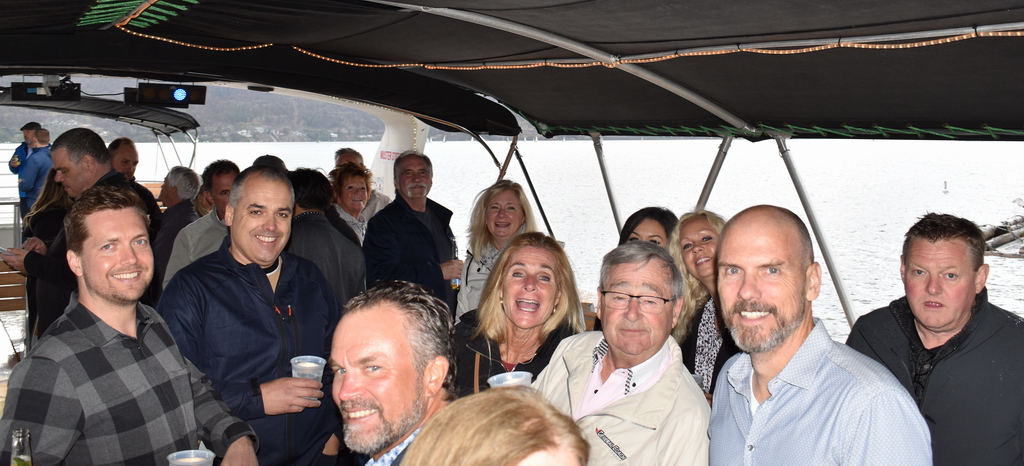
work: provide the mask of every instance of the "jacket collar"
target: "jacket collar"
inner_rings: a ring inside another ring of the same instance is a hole
[[[663,425],[671,410],[665,407],[666,400],[675,401],[678,397],[677,392],[686,388],[680,387],[685,377],[690,377],[682,363],[679,345],[671,344],[667,346],[670,352],[671,362],[668,368],[657,382],[647,390],[624,398],[615,402],[593,415],[610,415],[649,429],[658,429]],[[579,407],[592,367],[592,350],[603,338],[602,332],[587,332],[573,337],[583,339],[578,346],[577,351],[563,354],[562,361],[568,371],[568,383],[570,410],[574,411]]]
[[[428,198],[426,200],[426,208],[437,216],[441,221],[444,226],[448,225],[453,214],[450,210]],[[402,196],[396,193],[396,198],[391,202],[402,208],[404,213],[408,216],[413,216],[415,211],[409,205]]]
[[[238,262],[230,252],[231,238],[230,234],[223,239],[222,244],[216,253],[219,260],[224,268],[248,285],[261,292],[272,303],[274,294],[263,270],[255,263],[243,265]],[[281,274],[279,281],[279,286],[286,282],[288,278],[294,275],[297,265],[296,258],[283,250],[279,257],[283,260]]]

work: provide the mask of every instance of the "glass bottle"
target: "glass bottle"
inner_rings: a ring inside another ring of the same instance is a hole
[[[30,434],[28,429],[15,429],[12,433],[11,442],[12,440],[11,461],[11,466],[32,466],[32,457],[30,445]]]
[[[457,244],[456,240],[453,236],[449,238],[451,242],[453,260],[459,260]],[[450,280],[450,285],[453,290],[459,290],[461,285],[461,277],[457,277]]]

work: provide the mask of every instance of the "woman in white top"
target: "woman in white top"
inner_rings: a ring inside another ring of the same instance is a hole
[[[370,195],[372,173],[361,164],[346,162],[333,169],[330,173],[330,178],[332,182],[332,201],[337,212],[355,232],[358,236],[361,244],[364,238],[368,218],[364,218],[363,213]]]
[[[469,230],[469,248],[463,269],[461,288],[458,295],[456,322],[465,313],[477,308],[481,297],[484,285],[497,258],[513,236],[520,233],[537,231],[531,207],[522,186],[509,180],[501,180],[479,193],[472,213]]]

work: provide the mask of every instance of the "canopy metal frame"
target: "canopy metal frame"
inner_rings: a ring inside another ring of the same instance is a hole
[[[615,65],[616,69],[633,75],[672,93],[715,115],[733,126],[753,135],[760,134],[761,130],[721,105],[679,83],[639,65],[628,63],[621,63],[621,57],[558,34],[491,16],[468,11],[449,8],[437,8],[383,0],[366,0],[367,2],[390,6],[453,19],[507,32],[532,39],[570,51],[610,65]]]
[[[777,142],[780,156],[783,160],[807,218],[838,296],[849,325],[852,327],[856,319],[840,273],[834,261],[824,233],[819,224],[796,167],[792,160],[791,153],[786,143],[790,135],[774,132],[766,133]],[[704,210],[713,189],[733,140],[733,136],[724,136],[720,145],[697,203],[694,210]],[[621,231],[622,225],[619,219],[617,205],[605,164],[601,135],[592,131],[590,135],[594,143],[595,151],[617,230]]]
[[[853,314],[849,299],[846,292],[841,275],[833,260],[832,255],[823,231],[820,227],[810,201],[804,188],[796,166],[792,160],[790,151],[786,142],[790,135],[770,131],[768,135],[776,141],[780,156],[784,162],[802,206],[807,216],[810,226],[819,246],[823,258],[838,296],[849,325],[851,329],[856,319]]]

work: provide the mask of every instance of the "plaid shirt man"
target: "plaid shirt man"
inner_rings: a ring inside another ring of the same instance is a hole
[[[0,464],[7,464],[10,453],[10,432],[17,427],[30,429],[35,464],[165,464],[168,453],[197,448],[200,439],[219,456],[223,456],[232,442],[244,436],[256,437],[250,427],[231,413],[203,374],[180,354],[164,322],[152,308],[140,304],[136,305],[137,339],[119,333],[83,306],[74,302],[74,307],[56,322],[24,361],[15,366],[10,380],[6,407],[0,420],[0,440],[4,446]]]

